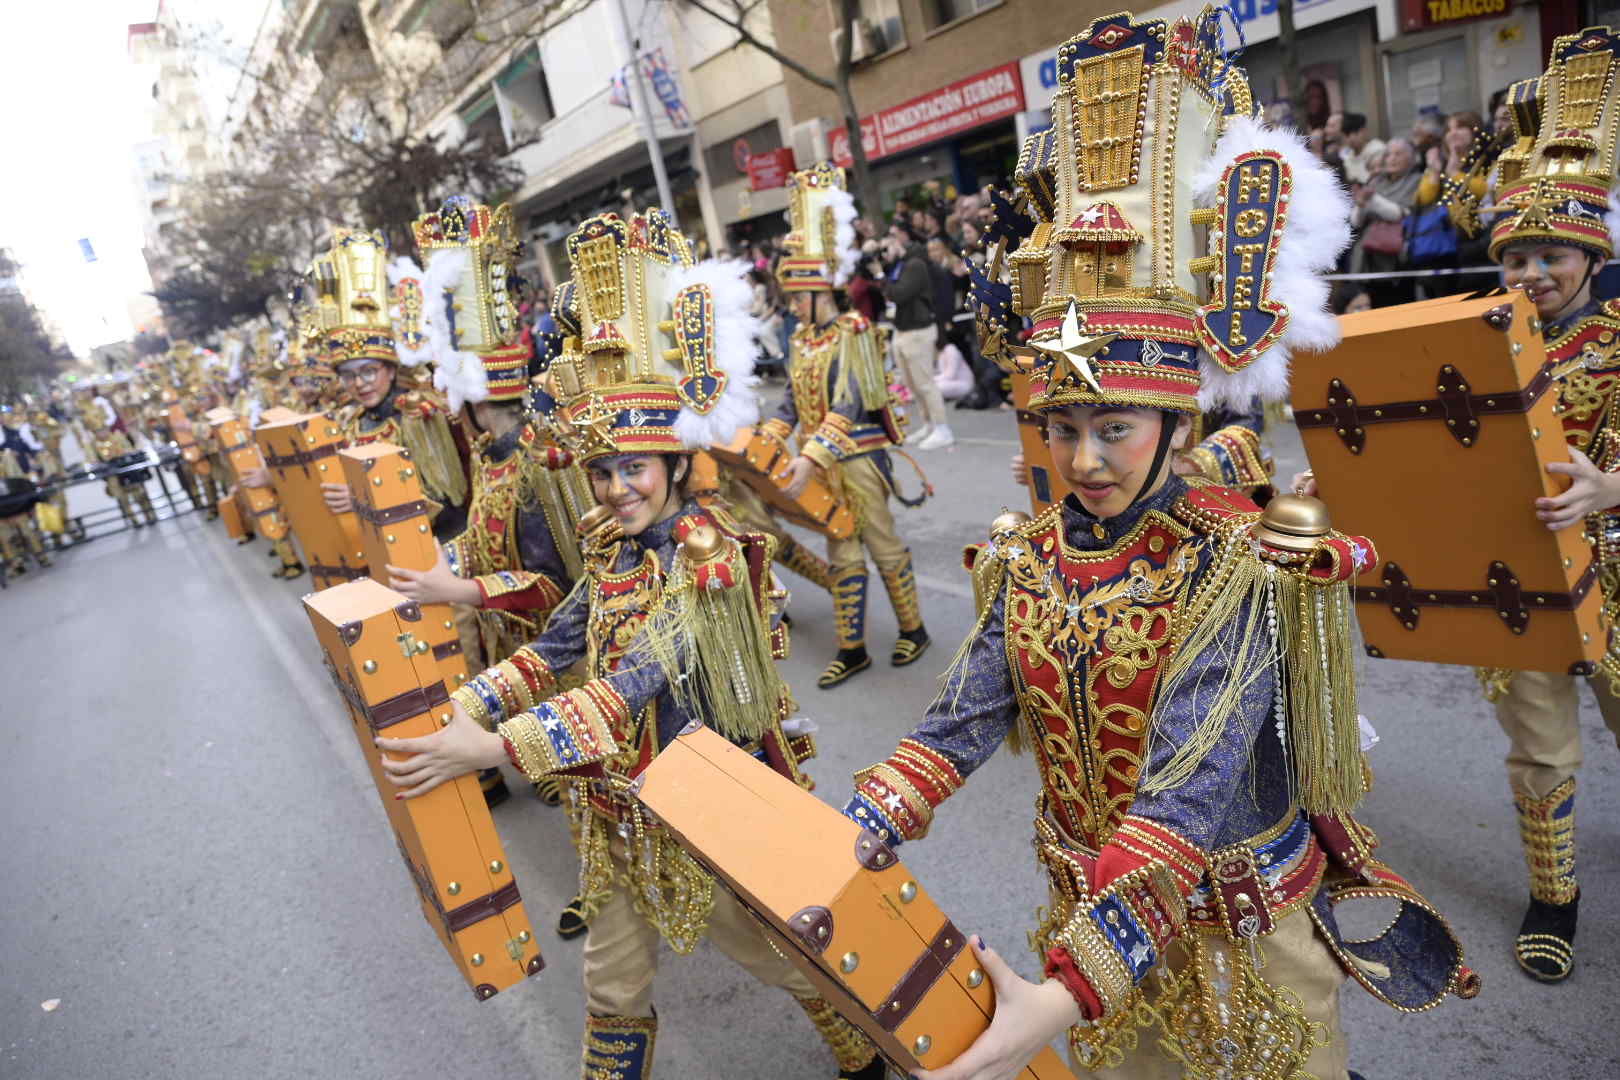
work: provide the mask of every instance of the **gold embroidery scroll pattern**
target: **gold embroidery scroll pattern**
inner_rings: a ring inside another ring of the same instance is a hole
[[[1059,624],[1057,599],[1051,595],[1031,592],[1015,586],[1020,569],[1026,575],[1031,567],[1026,565],[1013,571],[1014,587],[1008,589],[1005,612],[1006,645],[1012,670],[1019,673],[1021,710],[1035,737],[1032,741],[1041,760],[1044,785],[1059,802],[1056,812],[1085,835],[1094,831],[1092,783],[1087,773],[1088,763],[1078,748],[1083,740],[1075,725],[1078,712],[1072,699],[1066,666],[1052,650],[1053,632]],[[1036,671],[1049,666],[1056,674],[1054,681],[1062,696],[1056,700],[1047,690],[1030,684],[1022,675],[1020,658]]]
[[[593,675],[599,677],[607,675],[627,651],[658,599],[660,592],[660,575],[655,554],[649,551],[644,554],[643,563],[625,574],[602,574],[592,597],[587,630],[588,665]],[[603,585],[629,582],[632,587],[622,592],[608,593]]]
[[[802,349],[793,367],[791,377],[800,430],[804,432],[814,432],[828,413],[829,405],[828,369],[831,351],[807,347]]]
[[[1566,376],[1560,398],[1560,413],[1567,422],[1583,423],[1605,408],[1620,378],[1616,373],[1594,374],[1577,370]]]

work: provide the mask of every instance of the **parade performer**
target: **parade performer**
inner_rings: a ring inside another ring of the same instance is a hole
[[[548,617],[583,572],[576,523],[591,504],[588,483],[570,452],[555,442],[526,410],[533,342],[517,313],[511,285],[518,254],[509,205],[494,209],[458,195],[413,224],[415,239],[426,269],[398,259],[391,269],[397,307],[422,303],[421,335],[434,367],[435,387],[447,395],[449,407],[473,433],[471,487],[466,530],[443,545],[439,564],[427,571],[389,566],[392,587],[418,601],[451,603],[461,630],[464,653],[474,669],[496,664],[539,635]],[[549,777],[534,786],[542,799],[553,806],[562,800],[562,782]],[[498,769],[480,777],[487,793],[506,791]],[[407,332],[395,336],[398,348],[420,346]]]
[[[973,567],[982,610],[925,718],[888,759],[859,773],[845,814],[890,844],[925,835],[938,806],[1002,745],[1034,755],[1041,780],[1034,840],[1052,891],[1034,938],[1048,978],[1030,985],[979,942],[975,946],[998,991],[993,1025],[955,1064],[928,1073],[935,1080],[1009,1078],[1066,1026],[1075,1063],[1113,1078],[1237,1077],[1343,1080],[1349,1075],[1337,995],[1346,973],[1394,1008],[1413,1012],[1475,987],[1447,925],[1408,884],[1371,855],[1374,836],[1350,816],[1370,782],[1360,747],[1349,582],[1377,559],[1368,540],[1333,531],[1316,499],[1280,495],[1262,513],[1236,490],[1175,475],[1166,458],[1186,443],[1199,408],[1285,394],[1289,351],[1330,346],[1338,334],[1319,278],[1348,242],[1346,198],[1296,134],[1266,130],[1256,118],[1244,74],[1228,62],[1212,8],[1193,19],[1134,21],[1126,14],[1099,19],[1060,48],[1052,126],[1024,154],[1044,157],[1052,200],[1020,251],[1045,263],[1042,290],[1021,289],[1014,310],[1033,320],[1030,407],[1046,415],[1054,465],[1073,493],[1035,519],[1005,513]],[[1334,905],[1354,897],[1384,897],[1397,913],[1381,936],[1351,943],[1338,934]],[[1135,87],[1146,118],[1112,105],[1113,87]]]
[[[420,324],[422,295],[419,286],[398,319],[392,318],[387,243],[382,233],[337,228],[329,251],[316,258],[314,273],[323,356],[352,398],[350,406],[337,420],[351,446],[383,441],[408,448],[419,470],[424,494],[431,503],[433,535],[442,540],[458,534],[464,526],[468,486],[464,452],[452,429],[450,412],[444,398],[414,377],[428,358]],[[322,485],[329,506],[336,514],[352,509],[353,498],[346,485],[334,482]],[[396,320],[402,341],[396,349]],[[402,372],[407,356],[415,364]]]
[[[0,497],[13,494],[11,481],[16,481],[23,492],[31,492],[38,448],[25,439],[21,430],[26,418],[10,404],[0,402]],[[43,568],[52,564],[45,550],[31,506],[25,511],[0,517],[0,557],[10,568],[13,575],[25,572],[24,552],[31,554],[37,565]]]
[[[1620,129],[1620,99],[1611,90],[1620,57],[1620,34],[1607,26],[1556,39],[1545,74],[1515,85],[1509,92],[1515,138],[1496,161],[1498,217],[1490,228],[1490,256],[1502,265],[1505,286],[1525,289],[1539,313],[1571,461],[1547,466],[1572,481],[1560,496],[1536,500],[1535,513],[1551,530],[1583,528],[1599,565],[1605,617],[1611,628],[1620,612],[1620,348],[1620,300],[1598,301],[1592,296],[1592,280],[1620,242],[1620,191],[1610,191],[1616,179],[1615,141]],[[1575,874],[1575,778],[1582,761],[1575,675],[1492,669],[1479,673],[1510,747],[1506,760],[1530,882],[1530,900],[1513,949],[1525,972],[1542,981],[1561,981],[1571,970],[1580,891]],[[1608,731],[1620,742],[1620,643],[1611,629],[1609,648],[1590,684]],[[1467,200],[1461,200],[1453,219],[1469,220]]]
[[[785,492],[795,497],[818,471],[857,516],[857,534],[844,540],[828,539],[828,560],[837,631],[837,652],[818,678],[818,687],[831,688],[872,665],[865,644],[868,585],[866,555],[869,551],[890,597],[900,631],[889,660],[894,667],[914,663],[931,643],[920,612],[910,550],[898,534],[889,502],[891,494],[898,496],[889,449],[903,441],[881,334],[864,316],[850,310],[841,313],[836,291],[851,277],[859,253],[854,236],[855,207],[840,168],[826,163],[792,174],[789,181],[792,225],[778,275],[800,324],[791,341],[789,380],[784,402],[760,430],[784,443],[798,429],[798,453],[789,464],[792,480]]]
[[[66,470],[62,450],[64,431],[63,424],[41,405],[36,405],[30,416],[29,426],[34,437],[41,444],[37,456],[37,469],[43,482],[49,483],[63,478]],[[58,519],[65,525],[67,521],[67,495],[64,487],[56,490],[46,501],[53,508]],[[61,548],[61,533],[52,533],[52,545]]]
[[[427,571],[390,567],[391,585],[416,600],[459,604],[476,610],[476,631],[466,653],[476,666],[494,665],[536,637],[583,569],[575,526],[591,503],[585,478],[570,453],[525,416],[533,343],[521,323],[508,287],[517,254],[509,205],[493,209],[458,195],[414,223],[417,246],[425,264],[419,279],[425,296],[424,331],[434,368],[435,385],[477,434],[473,441],[474,467],[466,530],[444,545],[441,565]]]
[[[157,518],[145,486],[151,472],[145,468],[109,475],[105,486],[107,494],[116,500],[125,523],[134,528],[156,524]],[[127,465],[139,455],[127,434],[108,425],[102,428],[95,436],[89,451],[93,460],[117,468]],[[144,522],[137,517],[136,510],[145,518]]]
[[[658,1023],[650,994],[661,938],[683,956],[705,936],[758,979],[791,992],[835,1052],[841,1076],[877,1080],[885,1070],[870,1042],[836,1012],[768,941],[739,903],[638,809],[627,789],[644,767],[687,723],[700,720],[757,753],[785,776],[807,785],[798,765],[812,751],[782,730],[791,700],[772,663],[787,645],[781,628],[768,628],[781,594],[769,570],[770,539],[741,530],[723,511],[703,509],[682,491],[692,453],[757,421],[749,289],[726,265],[693,265],[687,243],[657,210],[623,220],[611,213],[587,220],[567,241],[580,298],[581,352],[554,365],[565,414],[600,504],[584,521],[585,575],[534,642],[454,693],[451,723],[437,735],[411,740],[378,739],[383,751],[416,755],[384,764],[406,797],[509,757],[532,779],[559,772],[573,778],[583,892],[593,906],[583,962],[587,1010],[582,1067],[583,1080],[639,1080],[650,1076]],[[581,657],[594,680],[536,704]]]

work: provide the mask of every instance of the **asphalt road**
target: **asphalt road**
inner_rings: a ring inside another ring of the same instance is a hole
[[[520,797],[495,813],[549,964],[541,977],[477,1004],[425,923],[298,600],[309,583],[272,581],[263,543],[237,548],[216,524],[192,513],[149,530],[94,541],[0,591],[0,653],[9,688],[0,725],[0,973],[0,1078],[7,1080],[290,1078],[575,1077],[583,1008],[578,943],[557,940],[548,927],[572,889],[575,865],[562,814]],[[1586,699],[1581,716],[1589,753],[1580,795],[1583,924],[1578,965],[1567,984],[1542,987],[1518,973],[1508,948],[1525,900],[1524,873],[1501,763],[1505,745],[1467,669],[1366,660],[1361,703],[1383,739],[1371,756],[1379,780],[1363,816],[1383,837],[1385,855],[1450,916],[1486,986],[1481,997],[1414,1016],[1396,1014],[1353,987],[1343,993],[1354,1067],[1371,1079],[1620,1076],[1620,942],[1620,760]],[[831,606],[809,586],[797,586],[795,651],[785,668],[806,713],[821,725],[820,794],[841,803],[852,771],[886,754],[920,714],[973,613],[958,554],[1005,504],[1022,504],[1005,468],[1015,444],[1010,413],[956,413],[958,446],[921,456],[938,496],[900,521],[915,550],[924,611],[937,646],[921,663],[898,672],[881,665],[832,693],[813,687],[832,642]],[[1029,761],[999,754],[942,811],[931,838],[903,849],[905,859],[962,928],[981,933],[1030,976],[1039,968],[1024,942],[1045,894],[1028,846],[1036,777]],[[667,957],[658,977],[658,1076],[826,1080],[833,1071],[813,1032],[783,994],[760,989],[706,945],[690,958]],[[870,635],[880,657],[894,636],[893,617],[878,599]],[[1284,476],[1301,461],[1290,429],[1274,437]],[[78,488],[76,511],[99,497]]]

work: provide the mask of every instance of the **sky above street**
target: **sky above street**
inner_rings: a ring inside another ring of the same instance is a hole
[[[0,246],[10,247],[23,266],[23,277],[30,294],[63,331],[76,354],[84,357],[93,346],[124,339],[132,335],[125,300],[151,288],[142,258],[139,204],[136,198],[132,146],[150,137],[150,87],[128,58],[128,26],[155,20],[159,0],[60,0],[54,3],[7,3],[8,47],[0,71],[0,100],[7,102],[0,124],[7,150],[5,167],[0,169]],[[266,0],[164,0],[184,18],[221,22],[230,38],[250,42]],[[207,106],[212,124],[223,115],[231,79],[217,76],[209,82]],[[88,264],[80,250],[80,238],[89,239],[98,259]]]

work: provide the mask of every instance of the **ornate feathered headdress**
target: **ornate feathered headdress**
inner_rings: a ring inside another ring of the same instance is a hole
[[[558,322],[572,337],[552,366],[572,447],[582,460],[623,453],[643,454],[692,451],[732,439],[738,429],[758,421],[753,364],[759,323],[750,313],[753,298],[741,265],[710,260],[694,264],[686,239],[673,229],[661,210],[651,209],[625,220],[611,213],[589,219],[567,239],[567,250],[573,273],[572,289],[559,289]]]
[[[854,200],[846,189],[844,170],[826,161],[810,169],[794,172],[788,178],[791,230],[784,242],[786,253],[777,270],[783,291],[817,291],[843,287],[853,274],[859,258],[854,223],[857,216]]]
[[[509,204],[493,208],[459,195],[445,200],[440,209],[417,219],[412,228],[426,271],[421,284],[426,298],[425,347],[435,362],[434,386],[447,394],[453,411],[468,402],[521,400],[526,390],[530,350],[509,285],[516,272],[517,245]]]
[[[1016,350],[1032,378],[1031,409],[1114,404],[1192,412],[1224,402],[1247,406],[1256,395],[1272,400],[1286,394],[1289,351],[1329,348],[1338,341],[1338,324],[1326,310],[1328,287],[1319,279],[1349,242],[1349,199],[1298,136],[1265,128],[1256,116],[1246,77],[1224,49],[1215,9],[1207,8],[1194,19],[1134,21],[1127,13],[1099,19],[1059,48],[1052,128],[1027,139],[1018,164],[1019,210],[1008,205],[997,246],[1016,246],[1010,255],[1011,303],[994,303],[992,282],[976,282],[975,293],[987,306],[1032,320],[1031,350]]]
[[[1620,189],[1616,189],[1616,140],[1620,133],[1620,95],[1614,88],[1620,39],[1615,30],[1601,25],[1555,40],[1546,71],[1537,79],[1515,84],[1509,96],[1517,139],[1498,159],[1497,219],[1491,230],[1490,255],[1495,260],[1513,243],[1534,242],[1574,245],[1609,259],[1620,242]]]
[[[394,364],[400,363],[394,345],[387,270],[388,244],[382,232],[335,228],[329,249],[316,257],[311,268],[324,360],[335,368],[355,359],[372,359]]]

